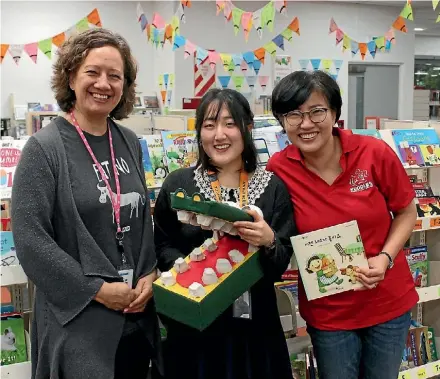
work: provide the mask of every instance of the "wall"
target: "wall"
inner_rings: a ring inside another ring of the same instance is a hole
[[[35,1],[24,2],[23,1],[0,1],[1,10],[0,29],[1,43],[13,43],[17,44],[33,42],[53,36],[67,29],[85,16],[95,8],[98,8],[103,26],[121,34],[128,40],[139,66],[139,70],[137,82],[138,90],[147,94],[152,92],[154,87],[154,79],[152,73],[154,69],[152,47],[147,44],[145,35],[141,32],[140,27],[136,20],[136,8],[137,2],[97,1],[84,2],[78,1],[49,1],[45,2]],[[1,89],[1,117],[11,117],[8,98],[10,93],[15,93],[15,104],[25,106],[27,102],[54,103],[52,92],[50,88],[50,80],[53,62],[39,52],[36,65],[24,52],[18,67],[8,54],[0,67],[2,72]],[[152,3],[141,3],[146,11],[152,12]],[[56,49],[53,45],[53,56]]]
[[[417,35],[415,37],[415,55],[420,55],[435,56],[440,57],[440,37],[425,36],[421,36]]]

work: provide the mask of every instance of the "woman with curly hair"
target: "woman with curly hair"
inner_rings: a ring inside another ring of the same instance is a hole
[[[58,52],[59,57],[54,66],[52,86],[58,104],[65,113],[30,138],[24,148],[16,172],[12,197],[13,228],[17,254],[24,270],[36,287],[32,334],[32,379],[78,379],[92,377],[96,379],[123,378],[146,379],[151,359],[154,367],[160,367],[158,350],[160,341],[156,314],[152,296],[152,283],[156,276],[156,264],[149,204],[139,141],[134,133],[112,121],[127,117],[133,108],[137,68],[128,45],[122,37],[104,29],[93,29],[65,42]]]

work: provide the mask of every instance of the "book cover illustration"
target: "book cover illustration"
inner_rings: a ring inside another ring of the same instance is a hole
[[[417,246],[406,248],[404,250],[409,267],[416,287],[419,288],[428,286],[428,276],[429,266],[428,257],[427,246],[423,245],[421,246]]]
[[[2,231],[0,239],[1,262],[1,266],[5,266],[20,265],[16,254],[15,244],[13,238],[13,233],[10,231]]]
[[[196,165],[198,157],[198,151],[197,140],[195,131],[185,131],[181,132],[167,131],[162,131],[163,148],[164,148],[168,171],[172,172],[180,168],[194,167]]]
[[[352,133],[354,134],[368,136],[374,137],[378,139],[381,139],[381,136],[378,130],[374,129],[352,129]]]
[[[362,287],[361,283],[356,280],[355,272],[358,267],[368,267],[368,264],[358,226],[356,221],[349,222],[292,237],[291,240],[301,277],[306,293],[308,300],[312,300]]]
[[[422,154],[424,160],[424,164],[429,167],[432,166],[439,166],[440,164],[440,145],[438,144],[434,144],[430,145],[420,145],[421,154]]]
[[[151,187],[155,186],[154,174],[150,157],[149,155],[147,142],[144,138],[139,140],[141,146],[143,166],[145,174],[145,178],[147,186],[147,187]]]
[[[414,168],[421,167],[425,166],[425,161],[423,157],[419,146],[415,145],[411,145],[406,142],[401,142],[398,146],[398,150],[400,158],[404,166],[408,168],[409,167]]]
[[[21,152],[27,140],[4,140],[0,142],[0,199],[10,198],[11,196],[13,181],[14,174],[21,155]]]
[[[288,138],[287,134],[283,132],[279,132],[275,134],[277,135],[276,136],[278,143],[280,151],[281,151],[292,143],[290,141]]]
[[[153,187],[160,187],[168,174],[168,168],[166,162],[162,139],[161,135],[143,135],[142,137],[147,143],[149,158],[151,163],[154,180]]]
[[[416,205],[417,213],[419,218],[422,217],[439,216],[440,214],[440,205],[438,197],[425,197],[421,198],[421,197],[416,199]]]
[[[20,314],[6,314],[1,316],[1,325],[2,329],[1,340],[1,357],[0,361],[1,365],[8,365],[27,361],[27,349],[24,328],[24,322]]]

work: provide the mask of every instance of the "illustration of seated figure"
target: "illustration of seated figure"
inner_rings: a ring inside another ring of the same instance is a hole
[[[325,256],[313,255],[309,260],[306,269],[307,272],[311,274],[316,273],[318,282],[319,290],[322,293],[328,292],[325,287],[327,287],[335,283],[338,285],[342,283],[344,279],[339,279],[336,273],[338,270],[335,263],[333,258],[327,255]]]

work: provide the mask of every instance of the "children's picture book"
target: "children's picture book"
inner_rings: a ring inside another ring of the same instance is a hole
[[[423,157],[424,162],[425,166],[439,166],[440,164],[440,145],[438,144],[434,144],[430,145],[420,145],[421,154]]]
[[[287,134],[283,132],[278,132],[277,131],[276,136],[280,151],[281,151],[292,143],[290,141],[288,138]]]
[[[292,237],[291,241],[294,251],[295,256],[308,300],[312,300],[362,287],[362,285],[357,279],[355,275],[356,269],[362,267],[368,267],[368,262],[365,253],[363,244],[356,220]]]
[[[0,199],[10,198],[11,196],[14,174],[20,158],[22,149],[27,141],[25,140],[4,140],[0,142]]]
[[[147,187],[151,187],[155,186],[154,174],[151,161],[149,154],[147,142],[144,138],[139,140],[141,146],[142,154],[143,165]]]
[[[15,244],[13,238],[13,231],[2,231],[0,237],[1,265],[2,267],[6,266],[19,265],[19,261],[16,253]]]
[[[164,150],[169,173],[181,168],[193,167],[196,165],[198,158],[198,151],[197,140],[195,131],[184,131],[180,132],[168,131],[161,131]]]
[[[147,142],[148,152],[154,178],[154,183],[152,186],[156,187],[160,187],[168,174],[168,170],[165,157],[162,138],[161,134],[156,134],[154,135],[143,135],[142,138]]]
[[[361,135],[374,137],[380,139],[381,139],[381,136],[378,130],[374,129],[352,129],[352,133],[355,134]]]
[[[7,365],[24,362],[28,360],[27,353],[27,349],[24,328],[24,321],[20,314],[14,314],[4,314],[1,318],[1,326],[2,330],[1,339],[1,352],[0,365]]]
[[[421,246],[417,246],[406,248],[404,250],[406,257],[416,288],[426,287],[428,284],[428,275],[429,267],[427,247],[428,246],[422,245]]]

